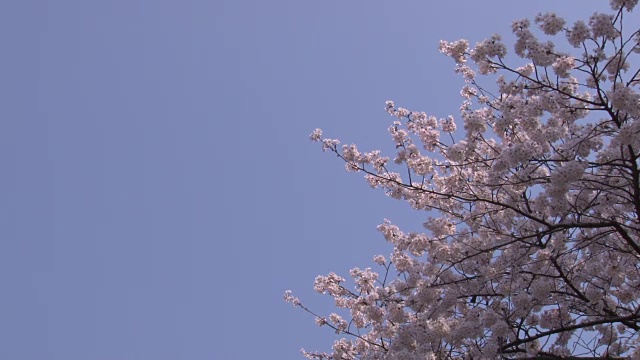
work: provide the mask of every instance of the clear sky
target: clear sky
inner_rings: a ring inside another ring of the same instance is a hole
[[[585,17],[596,8],[607,8],[608,1],[547,1],[207,0],[7,0],[0,2],[0,166],[0,359],[22,360],[229,359],[300,359],[299,349],[328,350],[334,334],[282,301],[283,290],[292,289],[306,304],[325,315],[333,311],[330,300],[312,292],[314,276],[334,271],[347,276],[349,268],[373,266],[371,257],[391,250],[374,228],[385,218],[417,230],[424,216],[368,187],[359,176],[345,173],[343,164],[308,141],[308,133],[320,126],[326,135],[370,149],[391,146],[386,131],[390,119],[383,109],[385,100],[438,116],[457,114],[461,81],[453,72],[453,62],[437,51],[438,40],[466,37],[474,43],[496,32],[509,34],[511,21],[551,8],[572,19]]]

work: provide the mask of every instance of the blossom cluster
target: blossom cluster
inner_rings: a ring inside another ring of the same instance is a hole
[[[534,31],[530,19],[517,20],[511,25],[516,38],[514,52],[526,63],[515,68],[505,64],[506,48],[497,34],[471,48],[466,40],[439,43],[441,52],[453,59],[465,82],[459,116],[440,117],[386,103],[385,110],[393,118],[388,129],[395,154],[385,157],[380,150],[363,152],[354,144],[342,145],[316,129],[309,137],[345,162],[347,170],[362,173],[369,185],[425,213],[424,232],[406,232],[387,219],[377,228],[393,249],[388,257],[376,255],[373,260],[379,270],[354,268],[349,274],[353,285],[335,273],[316,277],[315,291],[333,297],[336,306],[349,314],[316,315],[288,291],[284,299],[314,315],[317,323],[345,336],[335,342],[331,353],[302,352],[310,359],[471,359],[558,358],[576,356],[640,358],[640,88],[638,61],[640,30],[628,34],[622,22],[639,0],[610,0],[613,14],[596,14],[570,25],[556,13],[539,13],[533,21],[541,31]],[[498,73],[494,92],[480,85],[479,75]],[[559,37],[577,50],[572,54],[557,51]]]

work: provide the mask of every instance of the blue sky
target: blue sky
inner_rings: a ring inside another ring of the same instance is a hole
[[[390,120],[383,110],[385,100],[394,99],[398,105],[440,116],[457,113],[461,81],[453,72],[453,62],[437,52],[438,40],[468,37],[473,43],[496,32],[508,35],[511,21],[551,9],[572,19],[587,17],[595,8],[576,8],[585,1],[546,2],[486,1],[446,2],[406,1],[110,0],[11,0],[0,3],[0,95],[3,100],[0,109],[0,196],[0,359],[102,360],[123,359],[299,359],[299,349],[328,350],[334,334],[315,325],[312,318],[282,301],[283,290],[292,289],[306,304],[321,313],[331,313],[331,301],[312,292],[314,276],[332,271],[346,275],[352,266],[373,266],[371,257],[391,250],[374,228],[385,219],[416,230],[425,216],[369,188],[359,176],[345,173],[343,164],[307,140],[310,131],[321,126],[327,135],[371,149],[390,146],[386,130]],[[600,1],[593,5],[604,10],[608,2]]]

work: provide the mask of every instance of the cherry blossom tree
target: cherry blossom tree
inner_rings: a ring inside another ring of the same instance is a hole
[[[316,277],[314,289],[333,298],[340,314],[318,315],[288,291],[284,299],[315,316],[317,323],[344,335],[329,353],[302,353],[312,359],[640,359],[640,69],[632,65],[640,53],[640,31],[622,26],[639,0],[611,0],[611,14],[595,13],[587,20],[569,24],[554,13],[543,13],[530,20],[514,21],[512,28],[517,40],[513,50],[522,64],[507,65],[507,49],[497,34],[471,48],[466,40],[440,43],[440,50],[455,61],[455,71],[465,79],[459,120],[451,116],[439,119],[423,112],[408,110],[388,100],[385,110],[395,118],[388,130],[397,150],[392,160],[379,151],[361,152],[356,145],[339,145],[339,141],[324,137],[318,128],[310,138],[345,162],[347,171],[363,173],[369,185],[426,213],[425,232],[405,232],[387,220],[377,228],[394,248],[388,258],[376,255],[374,269],[352,269],[353,287],[336,273]],[[481,76],[497,79],[497,86],[482,87]]]

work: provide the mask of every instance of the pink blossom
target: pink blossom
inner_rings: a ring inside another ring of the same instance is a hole
[[[323,137],[321,129],[315,129],[309,137],[344,162],[347,171],[363,173],[368,184],[424,213],[424,230],[408,232],[386,219],[377,228],[391,249],[388,257],[374,256],[375,269],[353,267],[348,280],[334,273],[316,277],[313,289],[332,298],[341,312],[322,316],[311,311],[287,290],[284,300],[312,315],[317,324],[345,336],[335,341],[331,353],[302,352],[309,359],[480,359],[606,357],[639,358],[640,338],[636,325],[640,322],[640,163],[640,97],[637,54],[640,50],[640,32],[622,25],[639,0],[609,0],[615,14],[596,14],[565,29],[565,20],[550,12],[537,15],[534,20],[542,31],[532,30],[530,20],[518,20],[512,24],[515,54],[523,60],[516,66],[507,65],[506,48],[497,34],[469,49],[469,41],[440,42],[440,51],[451,58],[465,83],[458,115],[466,131],[458,131],[453,115],[444,118],[398,106],[387,100],[384,109],[392,117],[388,129],[393,154],[384,157],[381,150],[362,152],[354,143],[339,147],[340,141]],[[561,53],[558,38],[565,38],[575,51],[571,54]],[[496,85],[482,83],[486,74]]]

